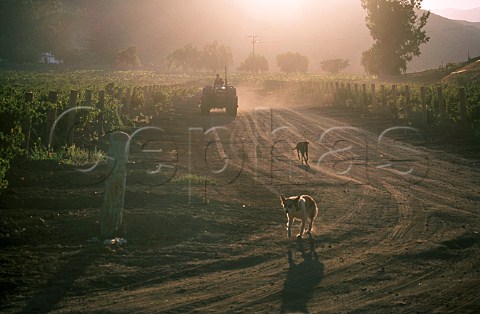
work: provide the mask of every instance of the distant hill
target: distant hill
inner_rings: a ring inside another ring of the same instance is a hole
[[[412,60],[408,65],[408,71],[420,71],[445,66],[449,63],[454,63],[466,61],[470,55],[470,57],[480,56],[480,23],[474,23],[463,21],[450,20],[432,13],[429,18],[428,22],[426,26],[427,35],[430,36],[430,41],[425,45],[421,46],[422,55]]]
[[[480,58],[476,58],[468,62],[463,65],[450,73],[450,74],[441,79],[442,83],[449,84],[454,84],[463,85],[467,83],[471,83],[480,84]]]
[[[431,84],[440,83],[451,85],[464,85],[468,83],[480,84],[480,57],[476,57],[464,62],[456,64],[450,64],[446,67],[411,73],[409,73],[392,78],[392,81],[400,83],[406,83]]]
[[[271,70],[277,71],[275,55],[289,51],[299,52],[307,56],[310,61],[309,71],[320,72],[320,60],[341,58],[350,60],[350,66],[344,71],[355,73],[364,72],[360,63],[362,52],[368,49],[373,41],[365,24],[366,13],[359,1],[354,3],[350,0],[340,0],[304,1],[308,5],[300,12],[292,12],[290,16],[276,17],[272,13],[262,17],[265,12],[252,13],[239,1],[231,1],[227,3],[219,0],[215,6],[205,6],[199,1],[187,6],[170,3],[167,10],[157,11],[158,19],[155,23],[156,32],[142,35],[141,40],[147,42],[147,46],[142,49],[143,53],[153,58],[164,57],[157,48],[161,48],[165,53],[190,43],[200,47],[216,39],[231,47],[234,54],[235,67],[251,53],[252,46],[246,36],[253,34],[261,35],[256,48],[257,53],[265,55],[269,62]],[[430,40],[427,44],[421,46],[422,55],[408,64],[407,72],[420,71],[445,66],[446,64],[466,61],[469,56],[480,56],[480,28],[478,23],[451,20],[432,13],[426,27]],[[155,43],[163,45],[155,47]],[[164,61],[156,60],[156,64]]]
[[[466,10],[454,9],[455,8],[439,9],[435,10],[435,13],[439,15],[450,19],[459,20],[463,20],[473,22],[480,22],[480,7],[475,8]]]
[[[191,43],[199,47],[216,40],[230,46],[234,54],[235,67],[243,61],[252,50],[252,46],[246,36],[253,34],[261,35],[255,51],[267,57],[271,70],[278,71],[276,64],[276,55],[289,51],[300,52],[310,59],[309,71],[320,72],[320,61],[327,59],[350,59],[350,65],[344,72],[363,73],[363,68],[360,63],[362,52],[368,49],[374,43],[365,24],[366,11],[360,6],[360,1],[340,0],[304,1],[308,5],[300,12],[292,12],[289,16],[275,17],[273,11],[270,15],[262,16],[265,12],[251,13],[241,0],[225,2],[220,0],[213,6],[206,6],[201,2],[189,2],[189,6],[174,3],[170,3],[167,10],[149,10],[156,13],[156,18],[152,20],[152,25],[147,27],[144,21],[149,21],[148,13],[142,21],[141,29],[155,29],[155,32],[132,32],[131,28],[128,35],[137,34],[138,40],[145,45],[141,50],[147,58],[158,59],[150,62],[157,64],[162,63],[167,53],[184,45]],[[407,72],[422,71],[464,61],[471,57],[480,55],[480,23],[451,20],[432,13],[426,27],[430,40],[427,44],[421,46],[422,55],[407,64]]]

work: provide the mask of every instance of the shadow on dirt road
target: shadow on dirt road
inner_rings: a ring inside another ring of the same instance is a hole
[[[318,286],[322,279],[323,275],[324,266],[319,260],[315,248],[314,240],[309,239],[307,245],[307,240],[301,240],[297,241],[297,249],[300,254],[300,262],[296,263],[293,257],[292,250],[287,250],[289,267],[287,275],[281,295],[281,313],[291,313],[293,312],[308,313],[307,305],[312,298],[314,289]]]
[[[71,257],[69,261],[54,274],[45,284],[42,288],[38,289],[37,293],[33,296],[22,311],[22,313],[33,313],[42,312],[46,313],[55,309],[57,305],[68,293],[74,285],[75,281],[83,276],[87,268],[95,262],[94,256],[89,248],[84,248]]]

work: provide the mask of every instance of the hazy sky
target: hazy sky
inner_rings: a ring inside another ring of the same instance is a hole
[[[444,9],[448,8],[465,9],[469,9],[473,8],[480,7],[480,0],[423,0],[422,3],[422,8],[427,10]]]

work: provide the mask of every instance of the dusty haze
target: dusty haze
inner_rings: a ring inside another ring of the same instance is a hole
[[[324,0],[320,1],[306,0],[259,1],[249,0],[219,0],[214,2],[197,0],[168,1],[164,0],[122,1],[101,1],[85,0],[69,6],[76,13],[71,20],[69,41],[80,51],[94,50],[100,52],[117,51],[133,44],[139,48],[139,53],[144,63],[162,67],[167,53],[191,43],[200,48],[216,40],[232,48],[235,68],[252,52],[252,45],[248,35],[257,35],[261,36],[255,46],[256,52],[268,58],[270,70],[277,71],[275,56],[288,51],[297,52],[307,56],[310,61],[309,71],[320,72],[320,61],[333,58],[350,59],[350,67],[345,71],[354,73],[363,72],[360,62],[362,52],[371,46],[372,40],[365,25],[365,13],[359,0]],[[480,27],[474,23],[464,24],[446,19],[432,14],[426,29],[431,39],[430,43],[421,46],[423,55],[409,64],[409,70],[424,70],[450,62],[464,61],[467,57],[480,55]]]

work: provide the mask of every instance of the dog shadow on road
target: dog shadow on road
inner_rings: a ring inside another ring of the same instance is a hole
[[[302,165],[303,164],[299,164],[296,166],[306,172],[314,174],[315,173],[317,173],[316,169],[310,167],[312,166],[304,164]]]
[[[300,257],[296,263],[291,249],[287,251],[288,257],[289,268],[281,296],[282,303],[281,308],[281,313],[291,313],[293,312],[308,313],[307,307],[308,303],[312,298],[314,290],[322,280],[324,267],[322,263],[319,261],[317,253],[315,251],[315,242],[310,238],[309,240],[301,240],[297,241],[297,248],[300,254]]]

